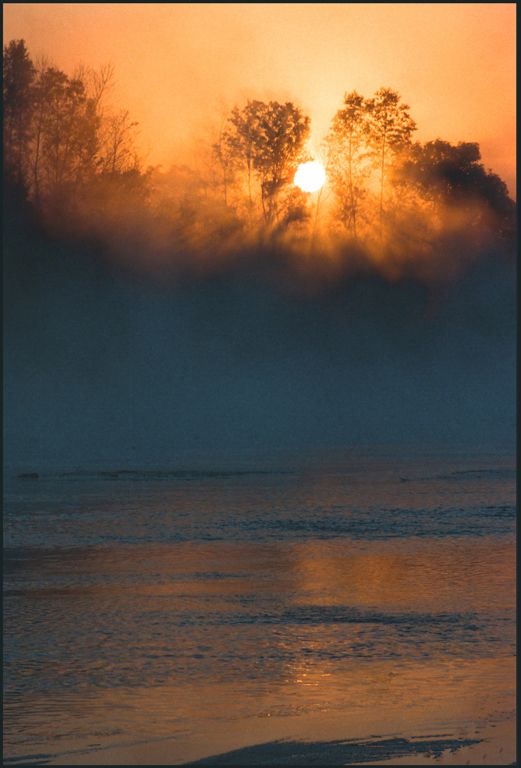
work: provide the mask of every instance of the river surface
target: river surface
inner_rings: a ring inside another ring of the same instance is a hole
[[[430,762],[449,764],[491,760],[511,764],[515,758],[513,731],[515,703],[515,467],[513,456],[463,453],[398,456],[350,454],[332,461],[269,468],[214,471],[76,471],[5,478],[4,551],[4,756],[6,764],[180,764],[195,761],[211,764],[341,764]]]

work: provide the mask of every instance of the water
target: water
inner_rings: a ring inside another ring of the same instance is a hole
[[[473,748],[478,759],[495,748],[498,759],[513,762],[513,740],[515,627],[514,600],[515,470],[511,457],[460,454],[411,457],[369,454],[266,471],[192,471],[75,472],[6,479],[4,538],[4,755],[7,763],[182,763],[236,750],[235,762],[272,761],[298,759],[298,743],[325,763],[427,760],[427,754],[454,765]]]

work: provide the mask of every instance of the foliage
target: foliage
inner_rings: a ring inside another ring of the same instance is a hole
[[[113,113],[103,108],[103,97],[109,86],[113,72],[109,64],[96,72],[82,68],[72,77],[45,62],[37,68],[31,60],[23,40],[12,40],[3,50],[4,80],[4,147],[7,177],[24,189],[26,194],[44,206],[63,212],[71,208],[96,176],[108,173],[121,175],[139,169],[139,163],[134,146],[134,129],[137,124],[131,121],[127,112]]]
[[[269,226],[276,222],[283,213],[287,213],[288,202],[284,195],[288,188],[299,162],[303,156],[304,144],[308,136],[310,121],[294,103],[249,101],[242,110],[234,108],[229,119],[229,128],[222,138],[221,145],[225,150],[225,154],[221,151],[221,157],[226,156],[229,167],[242,168],[247,176],[248,197],[250,209],[253,205],[253,195],[252,184],[254,175],[259,185],[262,210],[265,222]]]
[[[414,188],[420,196],[436,206],[449,206],[460,211],[474,212],[474,225],[485,224],[503,236],[512,236],[515,225],[515,204],[509,196],[506,185],[497,174],[486,170],[481,161],[480,149],[477,143],[461,142],[456,145],[438,139],[422,145],[417,143],[412,147],[408,157],[401,168],[397,182]]]

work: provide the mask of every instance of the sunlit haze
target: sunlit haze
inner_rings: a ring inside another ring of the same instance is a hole
[[[139,122],[141,147],[149,163],[168,165],[185,162],[195,139],[213,123],[223,121],[230,107],[249,98],[294,100],[311,116],[312,144],[318,147],[345,92],[355,90],[368,96],[382,85],[398,89],[417,123],[419,140],[478,141],[485,164],[506,180],[511,194],[515,195],[515,4],[498,4],[296,4],[23,4],[5,3],[4,8],[4,40],[24,38],[33,56],[46,55],[59,67],[71,73],[79,62],[95,67],[112,61],[117,75],[113,96]]]

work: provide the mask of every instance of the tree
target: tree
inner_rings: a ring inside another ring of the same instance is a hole
[[[213,156],[217,161],[221,172],[224,202],[226,207],[229,201],[228,196],[229,186],[233,183],[238,166],[238,154],[235,150],[233,141],[229,132],[223,130],[220,134],[218,140],[212,147]],[[251,204],[251,178],[249,175],[249,199]],[[250,169],[248,165],[249,174]]]
[[[99,118],[92,100],[87,97],[84,84],[80,79],[70,79],[61,70],[51,67],[42,72],[37,85],[38,102],[36,122],[37,122],[34,173],[36,189],[39,189],[42,175],[48,192],[54,196],[62,197],[94,174],[96,170],[96,160],[99,146],[98,141]],[[36,159],[42,153],[43,163]],[[42,173],[38,170],[42,164]]]
[[[352,236],[357,237],[357,218],[361,201],[365,194],[364,183],[368,173],[363,163],[367,156],[367,147],[366,142],[368,130],[368,122],[365,98],[354,91],[349,94],[345,94],[343,108],[337,112],[333,119],[330,133],[327,138],[328,156],[328,172],[338,203],[340,219]]]
[[[465,213],[472,214],[475,223],[486,221],[487,225],[503,236],[508,237],[512,235],[515,227],[515,202],[510,198],[506,185],[497,174],[486,170],[481,160],[480,148],[477,143],[461,142],[456,145],[438,139],[422,145],[417,143],[412,146],[409,155],[400,172],[400,177],[402,181],[415,189],[417,193],[440,211],[444,206]]]
[[[101,117],[102,103],[106,94],[112,88],[114,77],[114,67],[110,62],[101,66],[96,70],[89,67],[85,68],[83,72],[79,73],[78,79],[80,79],[84,82],[88,98],[92,101],[95,108]]]
[[[41,59],[35,68],[35,76],[32,88],[31,136],[27,182],[34,198],[39,199],[43,187],[47,193],[56,192],[61,184],[78,185],[88,180],[97,171],[99,147],[99,131],[101,123],[101,100],[112,75],[111,66],[104,66],[97,72],[81,66],[77,69],[74,77],[70,79],[64,72],[50,65],[47,59]]]
[[[24,40],[12,40],[3,50],[3,98],[4,120],[4,151],[6,171],[11,178],[20,186],[24,183],[26,176],[29,143],[31,136],[31,123],[33,100],[33,83],[35,75],[35,69],[27,51]]]
[[[226,137],[227,145],[232,153],[246,170],[250,210],[253,204],[252,191],[252,176],[255,175],[260,185],[262,210],[265,222],[270,226],[276,221],[281,211],[281,193],[289,181],[303,152],[304,145],[309,133],[309,119],[300,109],[290,102],[283,103],[275,102],[249,101],[242,110],[234,108],[229,121],[230,127]]]
[[[255,139],[254,167],[260,178],[262,207],[266,222],[270,225],[277,217],[279,213],[278,197],[283,188],[291,179],[302,156],[304,143],[309,134],[310,120],[301,110],[290,102],[282,103],[271,101],[260,110],[258,128]]]
[[[388,88],[380,88],[371,99],[366,102],[366,108],[368,120],[368,143],[373,155],[373,159],[379,174],[379,209],[380,235],[382,231],[384,201],[384,188],[389,166],[395,158],[411,144],[411,137],[416,125],[408,113],[409,106],[401,102],[399,93]]]
[[[249,204],[250,218],[253,205],[252,178],[254,167],[254,160],[256,148],[256,140],[259,130],[259,116],[264,106],[261,101],[249,101],[241,111],[237,107],[232,110],[229,122],[231,127],[225,134],[225,141],[232,155],[245,165],[247,176],[248,204]]]
[[[43,137],[45,124],[49,109],[49,94],[52,89],[53,72],[56,71],[48,66],[46,59],[38,68],[34,89],[33,132],[33,147],[31,169],[31,180],[34,196],[37,200],[40,195],[40,171]]]
[[[103,172],[113,175],[123,173],[137,168],[138,163],[134,143],[135,129],[139,123],[131,121],[128,110],[123,110],[110,114],[104,119],[103,134],[103,143],[101,165]]]

